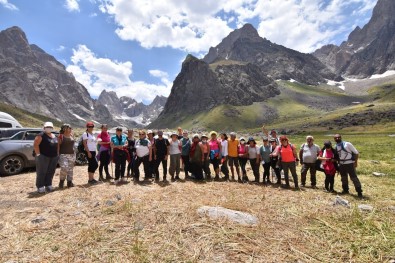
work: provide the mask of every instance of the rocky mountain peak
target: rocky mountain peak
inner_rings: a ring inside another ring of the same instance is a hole
[[[0,46],[3,47],[11,47],[16,50],[21,51],[25,50],[29,48],[29,43],[25,34],[19,27],[15,26],[12,27],[7,29],[0,32]]]
[[[379,0],[373,10],[372,16],[369,22],[361,28],[357,27],[350,33],[348,40],[343,42],[340,47],[332,47],[329,51],[327,47],[315,50],[314,55],[322,62],[329,67],[334,69],[337,74],[345,75],[350,77],[365,78],[375,74],[380,74],[386,71],[395,69],[395,58],[393,55],[395,52],[395,0]]]

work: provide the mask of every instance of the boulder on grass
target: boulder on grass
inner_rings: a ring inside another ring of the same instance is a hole
[[[258,218],[252,215],[247,213],[229,209],[221,207],[214,207],[204,206],[199,208],[198,209],[197,211],[200,216],[207,216],[214,220],[219,219],[225,218],[233,222],[243,225],[248,225],[253,226],[258,224]]]

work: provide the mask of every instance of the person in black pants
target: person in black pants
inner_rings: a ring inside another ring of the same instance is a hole
[[[158,137],[155,141],[153,149],[154,151],[155,167],[154,171],[155,175],[155,181],[159,182],[159,167],[162,162],[163,174],[163,181],[166,181],[167,173],[167,162],[169,154],[169,147],[170,145],[168,140],[164,138],[163,137],[163,131],[158,131]]]
[[[152,148],[151,143],[146,137],[146,133],[144,130],[140,130],[139,133],[139,138],[140,139],[136,140],[135,146],[136,150],[136,159],[134,168],[134,172],[135,182],[138,182],[140,173],[139,172],[139,167],[143,162],[145,176],[145,180],[149,180],[152,176],[149,165],[150,161],[152,161]]]
[[[270,143],[272,147],[272,150],[270,156],[271,161],[270,162],[271,168],[274,170],[277,180],[276,184],[281,185],[281,170],[278,163],[278,156],[274,156],[272,155],[275,150],[277,146],[277,143],[275,138],[271,138],[273,139],[270,139]]]
[[[128,150],[130,159],[129,163],[127,167],[127,176],[129,177],[133,177],[135,161],[136,150],[135,145],[135,141],[133,133],[133,129],[128,129],[128,134],[127,138],[128,144]]]
[[[114,159],[115,167],[115,184],[117,184],[122,183],[126,181],[124,175],[125,174],[126,162],[128,154],[127,147],[128,143],[126,135],[122,134],[122,128],[118,127],[117,129],[116,127],[116,135],[112,136],[111,139],[111,147],[113,150]]]

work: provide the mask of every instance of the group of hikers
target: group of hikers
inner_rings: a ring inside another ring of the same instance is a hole
[[[236,181],[244,183],[249,181],[246,168],[247,162],[251,167],[255,183],[260,183],[260,166],[263,166],[263,184],[267,185],[272,183],[290,189],[289,172],[292,176],[295,189],[299,189],[298,177],[295,169],[300,161],[301,167],[301,186],[305,187],[308,170],[312,188],[317,188],[316,171],[321,169],[325,174],[325,189],[329,192],[334,192],[334,179],[337,172],[341,174],[342,194],[349,194],[348,176],[352,180],[359,197],[362,197],[362,187],[356,173],[359,153],[350,142],[344,142],[339,134],[334,135],[334,145],[329,141],[325,141],[322,149],[315,143],[312,135],[306,136],[306,141],[301,147],[297,147],[291,143],[286,135],[278,136],[275,130],[268,131],[262,126],[263,138],[260,147],[253,137],[246,138],[242,137],[238,138],[235,132],[231,132],[228,139],[227,133],[219,133],[212,131],[207,135],[193,134],[190,139],[188,132],[179,128],[176,132],[172,132],[167,139],[163,131],[159,130],[155,133],[151,130],[138,130],[138,139],[135,139],[133,128],[125,131],[120,127],[116,128],[116,134],[110,137],[107,124],[101,124],[101,132],[96,136],[94,132],[94,122],[86,122],[86,131],[82,134],[81,149],[86,152],[88,163],[88,184],[93,185],[103,181],[114,180],[114,184],[126,183],[129,176],[137,184],[140,180],[140,167],[143,163],[144,181],[160,180],[159,168],[162,164],[162,178],[165,183],[168,178],[168,172],[172,181],[180,180],[180,173],[183,166],[184,178],[196,180]],[[34,145],[37,167],[37,174],[36,185],[39,193],[43,193],[53,191],[52,181],[58,162],[60,166],[60,175],[59,188],[63,188],[67,179],[67,187],[73,187],[73,171],[75,159],[74,145],[75,141],[71,125],[67,124],[62,125],[59,136],[52,134],[53,126],[52,122],[45,122],[44,131],[35,138]],[[108,168],[112,161],[115,165],[115,176],[111,175]],[[93,177],[97,169],[99,169],[99,181]],[[271,171],[275,174],[276,182],[270,180]],[[285,184],[281,184],[283,172]],[[211,164],[214,172],[210,168]]]

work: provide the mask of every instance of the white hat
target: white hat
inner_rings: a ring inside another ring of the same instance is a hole
[[[52,127],[53,129],[53,123],[51,122],[45,122],[43,126],[44,128],[47,127]]]
[[[148,130],[147,133],[148,134],[153,133],[153,131],[152,130]]]

